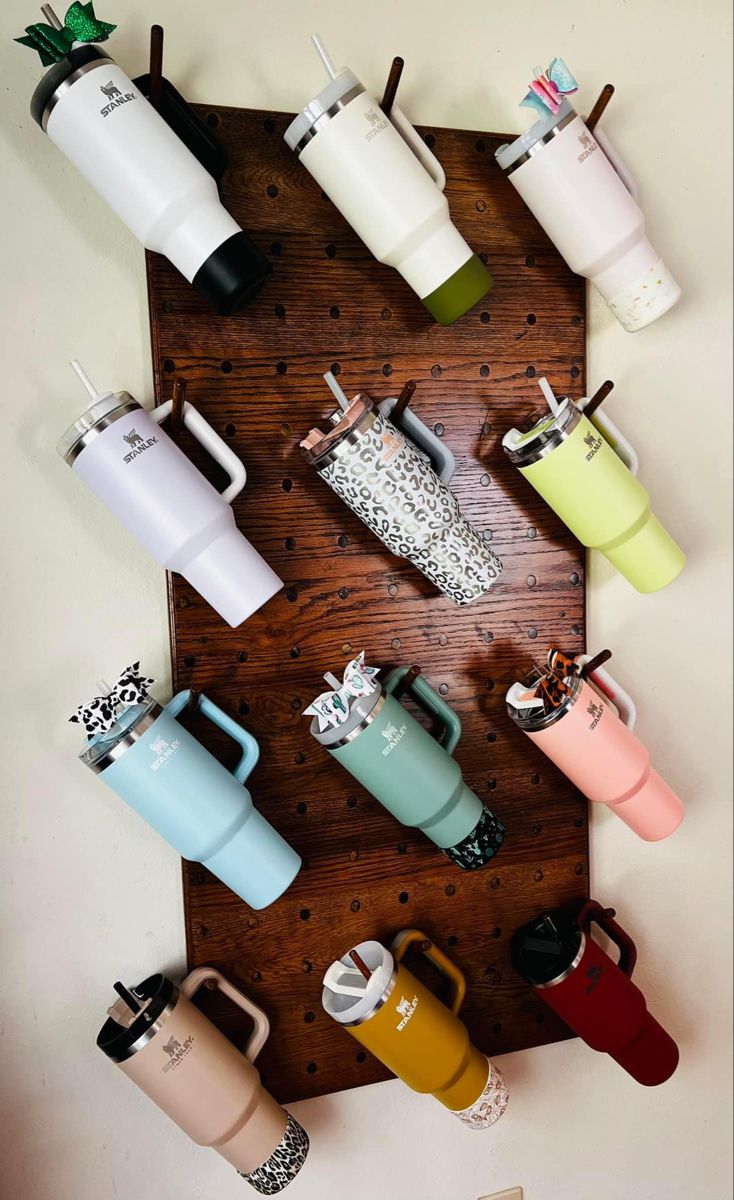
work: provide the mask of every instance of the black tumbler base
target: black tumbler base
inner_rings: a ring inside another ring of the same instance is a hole
[[[206,259],[197,272],[192,282],[196,289],[220,315],[230,315],[238,311],[258,293],[272,269],[269,263],[243,230],[226,240]]]

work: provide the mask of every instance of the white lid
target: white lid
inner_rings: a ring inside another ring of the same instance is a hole
[[[349,92],[356,87],[363,88],[360,81],[348,68],[343,68],[314,99],[310,101],[285,131],[284,139],[291,150],[296,150],[302,140],[321,117]]]
[[[364,994],[360,996],[335,992],[325,985],[322,994],[322,1005],[325,1011],[339,1023],[346,1025],[356,1025],[369,1018],[382,1004],[389,990],[395,965],[392,953],[374,939],[360,943],[354,948],[368,968],[373,972],[369,981],[365,980]],[[325,979],[333,972],[333,967],[340,964],[353,970],[354,965],[348,953],[331,965]]]
[[[506,170],[525,154],[539,141],[546,137],[550,131],[570,114],[575,112],[568,100],[563,98],[558,114],[549,113],[547,117],[538,120],[527,131],[512,142],[503,144],[495,152],[495,157],[501,169]]]

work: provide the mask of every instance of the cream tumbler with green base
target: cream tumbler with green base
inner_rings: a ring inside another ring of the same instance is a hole
[[[576,404],[567,398],[557,403],[543,379],[544,390],[553,410],[525,433],[513,428],[503,438],[503,447],[508,457],[584,546],[600,550],[612,564],[639,592],[650,593],[663,588],[677,577],[685,564],[685,555],[651,510],[648,493],[604,435],[602,421],[589,419],[583,412],[583,402]]]

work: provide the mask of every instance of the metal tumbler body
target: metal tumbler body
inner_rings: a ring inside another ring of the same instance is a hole
[[[308,1138],[302,1129],[262,1086],[254,1060],[267,1037],[269,1027],[265,1014],[209,967],[194,971],[178,989],[161,975],[150,977],[133,990],[132,995],[146,1006],[129,1028],[122,1028],[114,1016],[120,1005],[114,1006],[97,1039],[97,1046],[163,1111],[196,1143],[216,1150],[261,1193],[272,1194],[281,1190],[299,1171],[308,1153]],[[212,980],[256,1020],[256,1030],[243,1054],[188,998],[206,980]]]
[[[243,755],[232,774],[175,718],[186,705],[190,692],[184,691],[175,696],[164,709],[154,702],[129,709],[110,732],[83,752],[82,760],[186,859],[201,863],[253,908],[262,909],[272,903],[289,887],[301,867],[300,857],[254,807],[244,782],[256,764],[260,753],[255,739],[205,697],[198,698],[201,711],[243,746]]]
[[[512,956],[515,967],[536,989],[539,995],[592,1049],[607,1053],[640,1083],[651,1086],[665,1082],[676,1069],[679,1055],[676,1043],[649,1012],[644,995],[630,978],[636,961],[634,944],[613,920],[614,912],[590,901],[575,922],[562,913],[543,914],[516,932],[513,939]],[[615,963],[590,935],[590,924],[594,920],[621,948],[619,964]]]
[[[443,189],[446,179],[440,166],[396,104],[387,118],[373,95],[369,94],[351,71],[344,70],[311,101],[286,131],[285,141],[378,260],[396,268],[438,321],[447,325],[473,306],[492,286],[491,276],[452,223]]]
[[[333,758],[366,788],[403,825],[419,829],[463,869],[480,868],[494,856],[504,840],[504,826],[465,783],[459,766],[452,755],[462,728],[455,713],[422,678],[411,683],[412,695],[446,726],[447,736],[441,745],[391,693],[406,673],[404,668],[391,673],[382,688],[379,683],[365,704],[337,728],[319,734],[316,717],[311,726],[312,735],[326,748]]]
[[[338,996],[326,986],[322,998],[325,1010],[394,1074],[416,1092],[430,1094],[465,1123],[475,1128],[486,1128],[501,1116],[509,1097],[502,1073],[471,1043],[468,1032],[458,1013],[466,991],[462,974],[427,938],[418,935],[429,948],[423,952],[447,973],[455,986],[450,1008],[441,1002],[402,962],[401,942],[406,936],[412,945],[419,932],[412,930],[398,936],[393,947],[396,957],[376,941],[364,941],[355,948],[373,974],[362,998]],[[339,961],[345,966],[352,966],[348,955]]]
[[[510,145],[499,147],[496,158],[521,196],[574,273],[587,277],[599,290],[621,324],[630,332],[644,327],[668,311],[680,297],[680,289],[646,236],[644,215],[633,192],[634,184],[622,177],[598,140],[565,99],[558,114],[540,121]]]
[[[322,454],[307,455],[328,485],[393,553],[412,562],[448,597],[461,606],[472,602],[487,592],[498,579],[502,565],[487,544],[461,514],[458,499],[428,461],[386,416],[364,398],[356,398],[351,405],[362,405],[363,413],[350,427],[348,434]]]
[[[72,50],[67,57],[50,69],[37,88],[30,108],[34,117],[55,144],[147,249],[162,253],[222,314],[234,311],[258,290],[271,267],[221,203],[215,181],[120,67],[99,48],[88,46]]]
[[[606,698],[585,679],[575,676],[572,692],[557,709],[546,715],[525,718],[513,703],[514,685],[508,693],[507,702],[509,714],[526,734],[591,801],[606,805],[643,839],[652,841],[667,837],[677,829],[685,813],[682,801],[652,767],[647,749]]]
[[[526,434],[512,429],[503,439],[503,448],[512,462],[585,547],[599,549],[639,592],[653,592],[665,586],[677,577],[685,564],[684,554],[651,511],[649,495],[597,428],[570,400],[565,400],[557,417],[547,417]]]
[[[230,502],[245,484],[245,468],[196,410],[186,404],[185,424],[231,475],[233,482],[221,495],[160,425],[170,410],[170,403],[148,413],[127,392],[107,395],[78,420],[62,437],[58,450],[72,470],[111,511],[162,567],[182,574],[233,627],[239,625],[282,588],[282,582],[236,526]]]

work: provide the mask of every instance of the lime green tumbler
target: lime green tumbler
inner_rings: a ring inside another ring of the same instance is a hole
[[[676,578],[685,564],[685,555],[651,511],[649,495],[598,429],[570,399],[566,398],[559,405],[557,413],[546,416],[525,433],[513,428],[503,438],[503,447],[509,458],[583,545],[600,551],[639,592],[648,593],[661,589]]]

